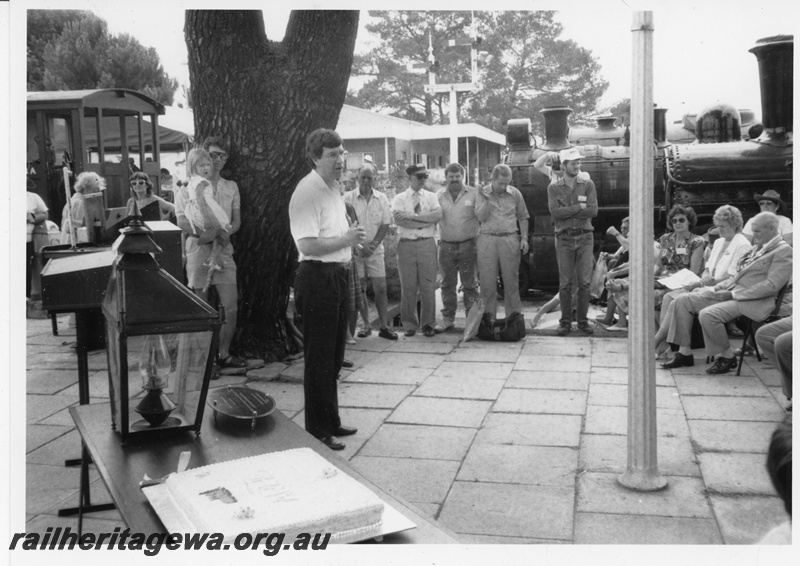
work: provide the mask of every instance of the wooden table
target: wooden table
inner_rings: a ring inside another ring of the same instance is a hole
[[[416,524],[417,528],[385,536],[383,543],[459,544],[453,534],[438,526],[430,519],[421,515],[408,504],[391,495],[356,471],[347,461],[338,456],[278,410],[258,420],[255,429],[251,431],[250,421],[233,419],[220,414],[215,418],[211,409],[206,409],[200,436],[186,432],[158,439],[131,437],[123,447],[120,435],[112,430],[109,404],[76,405],[69,409],[84,443],[124,521],[131,531],[145,534],[168,532],[138,486],[145,473],[151,478],[158,478],[175,471],[181,451],[191,451],[189,469],[265,453],[304,447],[309,447],[354,478],[370,488],[382,499]]]

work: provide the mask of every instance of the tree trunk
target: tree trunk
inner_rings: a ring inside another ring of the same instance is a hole
[[[266,38],[261,11],[186,10],[185,28],[197,144],[210,135],[219,135],[230,142],[230,156],[223,176],[236,182],[240,189],[242,227],[233,238],[238,274],[239,301],[238,326],[233,345],[238,349],[278,359],[287,353],[289,343],[284,324],[289,289],[297,254],[289,229],[288,204],[297,182],[311,170],[311,164],[305,154],[305,137],[318,127],[335,128],[345,98],[358,26],[358,11],[292,11],[283,42],[271,42]]]

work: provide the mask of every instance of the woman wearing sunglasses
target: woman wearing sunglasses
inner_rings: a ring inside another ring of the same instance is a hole
[[[134,210],[134,201],[138,206],[139,211],[143,221],[156,221],[169,218],[175,213],[175,206],[158,196],[153,194],[153,185],[147,174],[141,171],[137,171],[131,175],[129,180],[131,196],[128,201],[126,215],[131,216]]]

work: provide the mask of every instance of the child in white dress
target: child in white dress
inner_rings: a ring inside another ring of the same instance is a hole
[[[210,155],[205,149],[195,148],[190,151],[187,157],[187,173],[189,180],[187,189],[188,199],[186,200],[184,212],[196,234],[211,229],[221,229],[226,232],[230,231],[232,227],[228,216],[224,210],[214,198],[214,189],[209,179],[212,172],[212,163]],[[204,291],[209,289],[214,271],[221,270],[218,260],[220,254],[226,245],[232,245],[218,237],[213,241],[211,255],[205,264],[209,269]]]

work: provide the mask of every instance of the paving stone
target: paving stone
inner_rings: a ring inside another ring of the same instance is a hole
[[[627,436],[583,434],[581,438],[580,457],[579,468],[593,471],[623,473],[627,466]],[[659,471],[664,475],[675,475],[700,477],[701,473],[689,438],[675,438],[658,436],[656,446]]]
[[[68,459],[74,459],[80,457],[81,445],[80,435],[74,427],[71,430],[31,451],[26,454],[26,462],[31,463],[54,465],[58,465]]]
[[[590,386],[587,404],[592,405],[621,406],[627,407],[629,390],[628,385],[608,384],[597,383]],[[676,388],[672,387],[656,387],[656,406],[659,408],[666,408],[678,410],[683,408]]]
[[[77,383],[78,379],[77,372],[67,372],[59,370],[49,369],[51,370],[28,370],[26,373],[26,394],[32,394],[49,395],[59,392],[72,385]]]
[[[722,544],[723,539],[714,519],[633,515],[623,515],[603,513],[589,513],[577,512],[575,519],[575,527],[574,544],[581,544],[711,544]]]
[[[591,434],[608,434],[627,435],[627,407],[588,405],[586,413],[585,432]],[[663,408],[657,408],[657,416],[656,427],[658,436],[679,437],[689,437],[689,432],[683,411]]]
[[[759,380],[767,386],[781,386],[782,382],[782,379],[778,371],[774,369],[768,368],[757,367],[754,369],[753,365],[746,364],[742,371],[743,375],[749,374],[753,375],[757,375]],[[750,364],[758,364],[757,360],[753,360]]]
[[[731,451],[761,453],[766,454],[772,434],[775,429],[775,423],[764,422],[693,420],[689,420],[688,423],[693,441],[699,450],[706,452],[710,451],[723,452]]]
[[[784,411],[772,398],[752,397],[743,398],[737,397],[705,396],[687,396],[682,399],[687,419],[711,420],[754,421],[778,422],[784,417]]]
[[[370,352],[379,353],[384,351],[391,346],[395,342],[378,337],[377,334],[376,329],[373,329],[373,335],[367,338],[357,340],[355,345],[347,345],[346,350],[348,355],[355,355],[356,352]],[[401,330],[393,329],[398,333],[400,341],[404,339]]]
[[[397,353],[406,353],[443,354],[448,354],[454,350],[456,346],[454,343],[442,342],[438,342],[429,340],[423,341],[398,341],[388,347],[386,352]]]
[[[38,354],[27,359],[26,365],[27,369],[31,370],[35,369],[40,370],[59,370],[61,369],[77,371],[77,356],[74,350],[70,352],[46,353]]]
[[[590,343],[586,342],[580,343],[549,340],[544,341],[540,340],[536,340],[527,342],[521,351],[520,356],[524,357],[533,356],[557,356],[555,357],[570,356],[587,357],[591,355],[592,347]]]
[[[57,465],[30,464],[26,465],[26,512],[34,515],[46,512],[55,507],[61,508],[61,503],[69,497],[78,492],[80,479],[80,467],[64,467],[62,462]],[[98,478],[97,472],[90,468],[90,482]]]
[[[102,479],[99,477],[90,483],[90,495],[92,504],[114,503]],[[59,509],[70,508],[78,509],[80,497],[78,490],[76,492],[46,511],[43,516],[50,517],[57,515]],[[84,520],[88,517],[99,520],[116,521],[122,521],[122,517],[117,509],[112,509],[103,511],[93,511],[84,515]],[[75,532],[75,526],[72,526],[73,532]],[[94,465],[89,468],[95,470]]]
[[[441,507],[441,504],[431,503],[425,503],[417,502],[412,505],[421,515],[434,519],[437,517]]]
[[[700,453],[698,458],[704,479],[709,492],[735,494],[754,494],[771,495],[775,493],[765,465],[766,459],[765,454],[735,453]]]
[[[441,504],[445,499],[458,469],[460,463],[455,461],[375,457],[358,455],[351,460],[351,464],[362,474],[391,494],[414,503],[428,503]]]
[[[302,385],[278,381],[272,381],[268,382],[260,381],[247,382],[248,387],[259,390],[266,394],[270,395],[275,401],[278,409],[285,413],[288,411],[295,411],[303,409],[304,405],[304,394]]]
[[[591,369],[591,357],[560,357],[538,356],[519,356],[513,370],[522,371],[560,371],[566,373],[589,372]]]
[[[420,386],[414,392],[414,396],[441,397],[467,399],[475,399],[496,400],[503,387],[502,380],[471,377],[447,377],[431,376]]]
[[[364,445],[376,432],[391,412],[387,409],[340,408],[340,416],[342,423],[346,426],[356,427],[358,429],[356,434],[339,439],[345,443],[346,448],[337,453],[345,459],[350,459],[361,451]]]
[[[628,368],[628,358],[626,354],[615,352],[598,352],[593,352],[591,359],[592,367],[603,367],[624,368]]]
[[[493,412],[522,413],[567,414],[583,415],[586,408],[586,391],[576,391],[517,389],[504,388],[492,409]]]
[[[546,372],[532,371],[512,371],[506,383],[506,387],[510,388],[525,389],[545,389],[568,390],[587,391],[589,386],[589,379],[591,374],[587,372],[569,373],[565,373],[553,371]]]
[[[445,361],[431,374],[438,377],[453,377],[457,378],[468,377],[477,377],[487,379],[494,379],[503,380],[507,379],[513,368],[514,363],[491,363],[469,362],[459,362]]]
[[[773,496],[768,497],[760,496],[735,496],[715,494],[710,494],[709,498],[721,530],[725,544],[743,544],[748,545],[756,543],[772,528],[786,521],[789,517],[785,510],[783,502],[780,498]]]
[[[478,429],[444,426],[429,426],[396,424],[384,423],[364,446],[358,455],[389,457],[452,460],[462,461],[466,455]]]
[[[474,400],[446,399],[410,396],[403,401],[386,421],[389,422],[411,424],[420,424],[476,428],[480,426],[491,406],[490,401]]]
[[[281,373],[287,369],[289,365],[279,362],[273,362],[265,365],[264,367],[248,371],[247,376],[248,380],[257,380],[270,381],[278,379]]]
[[[488,352],[493,351],[514,351],[518,353],[527,345],[531,343],[527,338],[517,342],[505,342],[483,341],[477,338],[467,342],[461,342],[459,345],[459,349],[468,350],[484,350]]]
[[[606,353],[627,353],[629,350],[629,344],[627,334],[620,334],[610,338],[596,337],[592,338],[592,349],[593,353],[603,352]],[[596,324],[594,328],[598,328]]]
[[[571,542],[564,540],[511,537],[496,535],[486,535],[460,534],[457,536],[459,543],[467,545],[496,545],[500,544],[507,545],[519,545],[542,544],[546,545],[557,544],[568,544]],[[507,555],[504,548],[503,555]]]
[[[574,507],[574,488],[547,487],[524,485],[456,481],[453,486],[443,506],[438,519],[442,525],[458,533],[515,537],[571,540],[572,535]]]
[[[363,367],[383,372],[388,368],[403,367],[428,368],[433,369],[437,368],[442,362],[446,360],[445,356],[437,354],[413,353],[401,353],[385,352],[377,358],[363,365]]]
[[[683,375],[675,377],[676,384],[681,395],[704,396],[730,396],[763,397],[770,396],[767,388],[758,380],[748,377],[739,377],[728,375],[716,376],[707,374],[703,376]]]
[[[302,359],[294,362],[281,372],[279,376],[281,380],[298,383],[302,383],[304,379],[304,363]]]
[[[75,426],[75,423],[70,414],[68,409],[66,408],[42,420],[35,424],[46,425],[51,425],[64,426],[70,428]]]
[[[70,406],[77,404],[78,398],[73,398],[69,395],[26,395],[26,400],[27,410],[26,419],[29,424],[38,422],[45,418],[55,414]]]
[[[490,413],[475,439],[476,444],[481,443],[519,445],[578,447],[580,441],[581,417],[573,415],[514,414],[508,413]]]
[[[398,406],[404,398],[408,396],[415,388],[415,386],[379,384],[364,384],[349,382],[344,382],[339,385],[338,395],[339,407],[385,408],[392,409]]]
[[[55,425],[28,424],[26,428],[26,453],[34,450],[69,432],[72,428],[68,427]]]
[[[361,368],[349,374],[343,381],[350,383],[381,383],[405,385],[420,385],[426,378],[432,374],[434,370],[430,368],[413,368],[409,367],[383,368],[381,371],[374,367]]]
[[[627,385],[628,383],[628,372],[617,368],[592,368],[590,375],[590,384],[599,383]]]
[[[574,487],[578,461],[578,450],[571,448],[549,447],[516,445],[476,444],[469,452],[457,476],[456,480],[463,481],[490,482],[562,487],[570,489]]]
[[[668,485],[666,489],[655,492],[636,492],[623,487],[616,482],[620,474],[612,473],[588,472],[578,476],[577,512],[585,512],[642,515],[655,515],[671,517],[683,517],[714,518],[706,497],[702,479],[678,476],[667,476]]]
[[[461,346],[446,356],[445,361],[452,362],[474,362],[497,363],[511,363],[515,362],[519,356],[519,350],[503,348],[494,349],[480,348],[471,348],[472,341]]]

